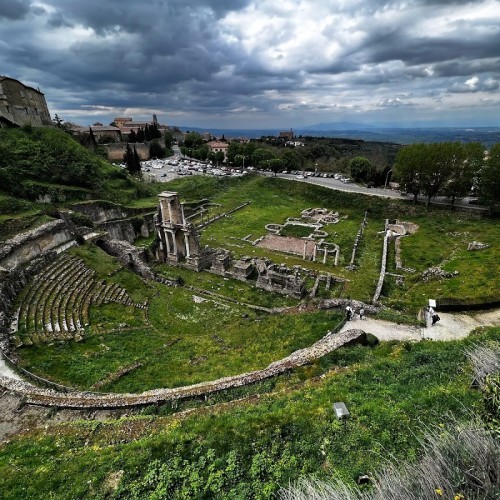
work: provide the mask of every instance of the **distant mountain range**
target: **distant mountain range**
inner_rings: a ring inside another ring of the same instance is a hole
[[[388,142],[400,144],[407,144],[421,142],[481,142],[486,148],[496,143],[500,143],[500,127],[446,127],[412,128],[382,127],[346,122],[336,122],[334,123],[321,123],[313,125],[293,128],[295,136],[331,137],[358,139],[367,141]],[[184,131],[208,132],[218,137],[223,135],[227,138],[241,137],[254,138],[259,138],[263,136],[278,136],[281,129],[219,129],[215,128],[205,129],[194,127],[179,127]]]

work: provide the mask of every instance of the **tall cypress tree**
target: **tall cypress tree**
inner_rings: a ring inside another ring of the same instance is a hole
[[[132,174],[140,177],[142,173],[141,168],[140,159],[137,152],[136,148],[134,145],[133,154],[133,158],[134,172],[136,173]]]

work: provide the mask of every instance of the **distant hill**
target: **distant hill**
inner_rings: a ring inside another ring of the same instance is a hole
[[[481,142],[486,148],[500,141],[500,127],[440,128],[386,128],[348,122],[337,122],[335,123],[323,123],[307,126],[292,127],[294,132],[298,136],[331,137],[357,139],[371,141],[407,144],[422,142],[430,143],[435,142]],[[278,136],[280,131],[287,129],[224,129],[214,128],[206,129],[195,127],[179,127],[184,131],[209,132],[217,137],[223,135],[227,138],[246,137],[252,139],[257,139],[264,136]]]

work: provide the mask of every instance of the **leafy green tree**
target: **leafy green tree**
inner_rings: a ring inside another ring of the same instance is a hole
[[[282,167],[289,171],[292,170],[298,170],[301,166],[301,160],[299,155],[293,150],[286,150],[282,156]]]
[[[165,150],[164,149],[157,141],[154,141],[150,143],[149,150],[150,158],[164,158],[165,154]]]
[[[399,179],[402,189],[414,196],[414,202],[417,203],[418,197],[421,191],[421,180],[424,173],[424,167],[426,160],[426,145],[422,143],[416,143],[405,147],[398,152],[394,166],[395,173]]]
[[[171,148],[174,142],[174,138],[172,132],[168,130],[166,130],[164,135],[165,147],[167,148]]]
[[[235,142],[231,142],[228,147],[226,153],[228,162],[233,164],[238,165],[238,160],[235,158],[238,156],[243,156],[245,153],[245,147],[243,144]]]
[[[449,158],[450,164],[450,168],[449,177],[444,184],[442,193],[450,199],[452,208],[453,208],[457,198],[461,198],[467,195],[471,190],[474,179],[478,174],[483,162],[484,150],[483,146],[479,143],[470,143],[464,145],[460,143],[454,143],[449,146],[453,149]]]
[[[215,159],[218,165],[224,162],[225,157],[224,152],[220,151],[217,151],[215,154]]]
[[[268,165],[271,170],[274,174],[275,175],[283,169],[283,163],[282,159],[278,158],[274,158],[268,161]]]
[[[195,149],[199,147],[204,141],[200,134],[196,132],[191,132],[187,133],[184,139],[184,145],[188,148]]]
[[[134,130],[131,130],[129,134],[128,135],[128,141],[129,143],[133,143],[137,142],[137,136]]]
[[[270,149],[264,148],[259,148],[254,151],[252,158],[253,165],[254,165],[261,169],[267,168],[267,161],[275,158],[274,153]]]
[[[493,211],[500,201],[500,143],[496,143],[489,151],[489,156],[480,170],[478,176],[478,191],[479,199],[488,206]]]
[[[352,159],[349,163],[349,167],[350,173],[353,179],[358,182],[367,181],[371,175],[373,168],[371,162],[367,158],[358,156]]]
[[[449,178],[451,174],[452,166],[458,159],[460,155],[460,151],[456,144],[450,143],[436,143],[424,145],[425,156],[422,173],[420,180],[422,191],[426,196],[426,206],[430,205],[430,200],[438,194]]]
[[[140,176],[141,172],[141,167],[139,157],[134,145],[133,151],[127,142],[125,153],[123,159],[127,169],[131,175],[136,176]]]
[[[136,141],[141,143],[145,141],[145,133],[143,129],[141,128],[140,127],[136,134]]]

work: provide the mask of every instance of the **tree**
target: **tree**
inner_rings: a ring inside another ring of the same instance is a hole
[[[262,148],[258,148],[253,152],[252,159],[253,165],[257,166],[258,168],[265,169],[267,165],[267,161],[275,158],[274,153],[270,149]]]
[[[187,133],[184,139],[184,144],[187,148],[191,148],[193,149],[197,148],[204,142],[203,139],[199,133],[195,132],[191,132]]]
[[[426,206],[430,205],[430,200],[438,194],[450,176],[452,165],[456,160],[456,157],[459,156],[459,149],[452,143],[436,143],[424,145],[425,159],[423,163],[422,174],[420,180],[422,191],[427,196]]]
[[[288,150],[283,153],[282,160],[282,167],[289,171],[292,170],[298,170],[301,166],[301,160],[298,154],[293,150]]]
[[[239,156],[243,156],[245,153],[245,148],[243,144],[235,142],[231,142],[228,147],[226,153],[228,162],[233,163],[237,165],[237,162],[236,157]]]
[[[145,134],[143,129],[141,128],[140,127],[136,134],[136,142],[141,142],[141,143],[145,141]]]
[[[91,127],[89,127],[89,128],[90,148],[93,150],[97,147],[97,143],[96,139],[94,135]]]
[[[421,181],[424,171],[426,145],[421,143],[417,143],[404,147],[399,151],[395,160],[394,168],[395,172],[399,179],[402,189],[407,192],[413,194],[415,203],[417,203],[418,197],[421,191]]]
[[[136,175],[140,177],[142,174],[141,168],[140,159],[137,152],[136,148],[134,145],[133,152],[133,158],[135,174]]]
[[[451,146],[450,170],[448,179],[444,184],[442,192],[446,196],[451,200],[451,207],[453,208],[457,198],[461,198],[467,195],[471,191],[474,179],[477,175],[483,163],[484,147],[479,143],[471,143],[464,145],[460,143],[453,143]]]
[[[267,165],[268,163],[268,166],[274,174],[276,176],[277,173],[283,169],[283,162],[282,160],[278,158],[273,158],[275,159],[268,160]]]
[[[224,152],[220,151],[217,151],[215,154],[215,159],[217,163],[218,164],[223,163],[225,158]]]
[[[126,150],[124,155],[123,160],[126,165],[126,167],[130,174],[134,176],[140,176],[141,172],[141,167],[140,162],[135,146],[132,150],[127,142]]]
[[[171,132],[168,130],[166,130],[164,135],[165,147],[167,148],[171,148],[174,142],[174,138],[172,132]]]
[[[56,113],[52,121],[53,121],[54,125],[58,128],[63,128],[63,124],[64,120],[60,119],[57,113]]]
[[[154,141],[150,143],[149,150],[150,158],[164,158],[165,154],[165,150],[164,149],[157,141]]]
[[[358,182],[367,181],[371,175],[373,168],[371,162],[367,158],[358,156],[352,159],[349,163],[349,167],[351,175],[354,180]]]
[[[129,134],[128,135],[128,141],[129,143],[133,143],[137,142],[137,138],[136,134],[134,130],[131,130]]]
[[[479,199],[489,207],[493,211],[495,206],[500,202],[500,143],[496,143],[489,151],[489,155],[484,164],[481,168],[478,175],[478,191]]]

